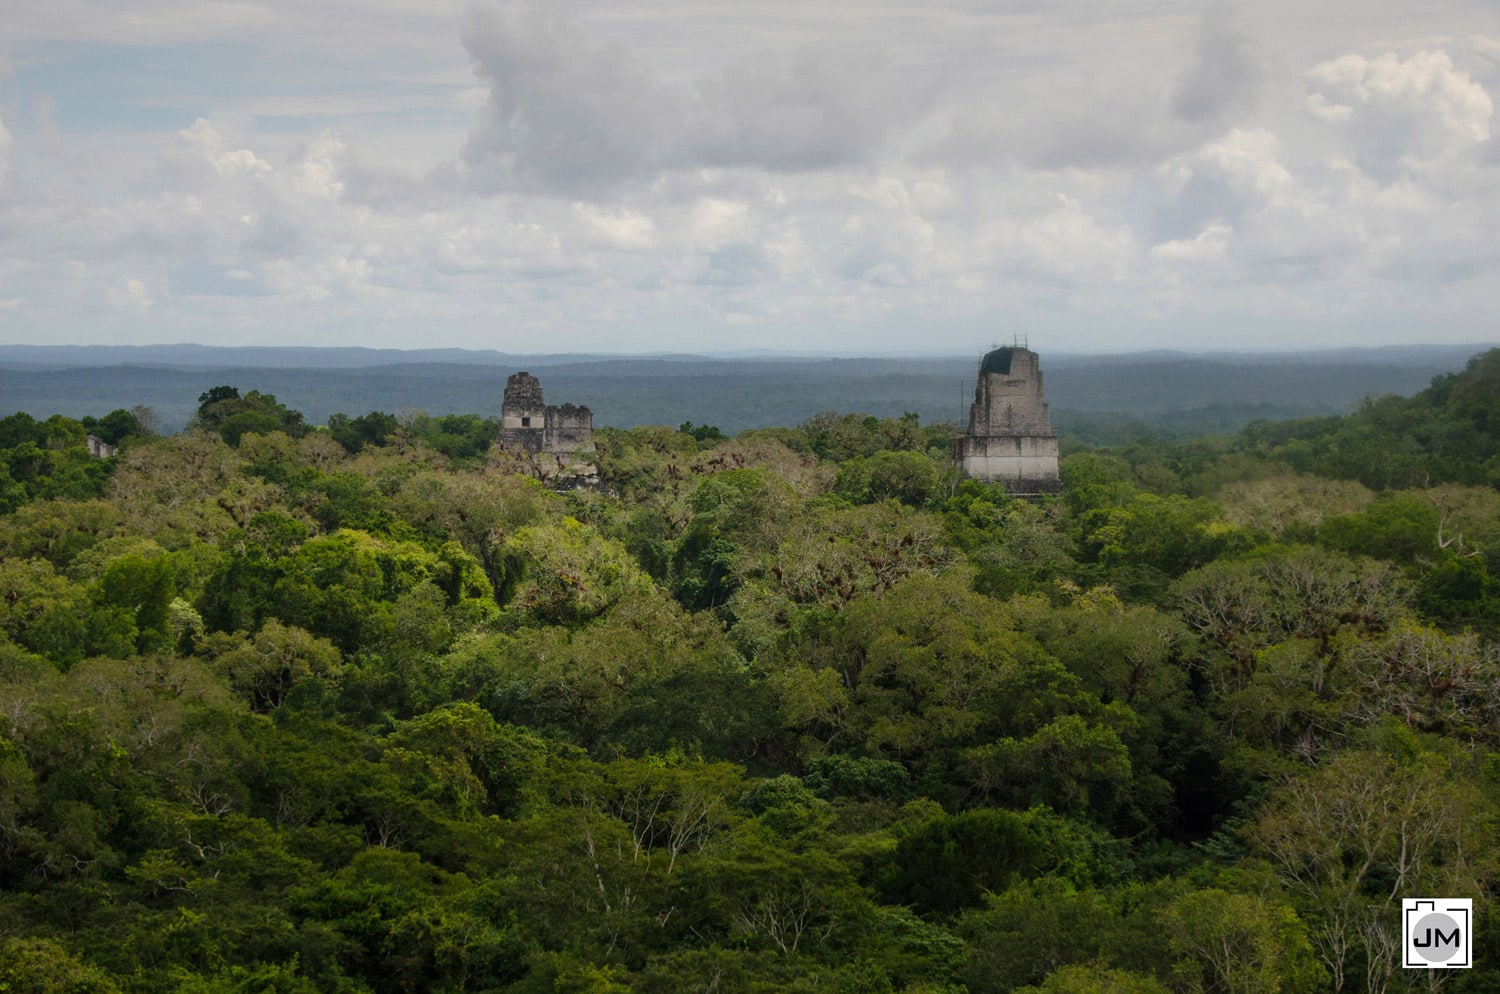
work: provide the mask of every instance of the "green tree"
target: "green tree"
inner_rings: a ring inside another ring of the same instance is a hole
[[[1368,749],[1343,753],[1310,774],[1288,781],[1262,810],[1250,836],[1257,850],[1268,859],[1310,925],[1312,945],[1331,977],[1334,991],[1343,990],[1350,966],[1363,961],[1370,989],[1383,989],[1399,968],[1397,898],[1414,893],[1479,894],[1495,873],[1490,829],[1474,787],[1453,774],[1438,755],[1420,754],[1398,758]]]
[[[129,555],[114,559],[105,570],[96,587],[96,596],[100,603],[130,612],[136,633],[136,650],[149,653],[173,645],[169,624],[170,606],[176,594],[176,573],[172,560],[164,555],[151,558]]]
[[[275,396],[252,390],[242,396],[236,387],[220,385],[200,395],[198,408],[194,420],[199,427],[218,434],[231,446],[237,446],[243,436],[250,433],[263,434],[280,431],[291,437],[300,437],[308,431],[302,413],[288,408],[276,400]]]
[[[270,711],[281,707],[294,687],[308,677],[331,679],[336,677],[341,667],[341,654],[331,642],[316,637],[301,629],[283,624],[271,617],[250,641],[217,656],[215,661],[227,675],[230,684],[255,711]]]
[[[596,530],[572,518],[565,518],[560,525],[542,524],[520,528],[506,542],[500,554],[516,564],[508,609],[512,615],[545,623],[578,623],[599,615],[627,594],[649,591],[650,581],[621,546],[602,537]]]
[[[1340,665],[1344,634],[1380,631],[1399,616],[1406,586],[1387,565],[1306,547],[1270,547],[1244,560],[1220,560],[1185,575],[1172,589],[1186,622],[1226,659],[1228,666],[1208,674],[1220,691],[1241,684],[1255,671],[1257,650],[1290,639],[1310,641],[1318,663],[1313,675],[1313,693],[1323,694]]]
[[[906,904],[918,911],[951,914],[963,908],[980,906],[985,892],[1002,892],[1015,878],[1027,876],[1039,857],[1040,843],[1030,831],[1024,818],[1010,812],[992,809],[974,809],[951,816],[943,814],[910,830],[899,839],[885,871],[883,891],[888,903]]]
[[[1020,988],[1015,994],[1169,994],[1169,990],[1153,977],[1107,967],[1096,963],[1064,966],[1050,974],[1039,985]]]
[[[690,421],[686,421],[677,428],[679,432],[690,436],[699,443],[714,442],[722,441],[728,437],[717,427],[710,425],[695,425]]]
[[[1181,990],[1230,994],[1296,994],[1324,989],[1329,977],[1315,959],[1305,926],[1292,909],[1255,895],[1226,892],[1215,887],[1188,892],[1162,912],[1161,919],[1173,954],[1181,958],[1172,966],[1174,979]]]
[[[359,452],[367,445],[383,445],[402,428],[395,416],[383,412],[373,411],[368,414],[355,418],[339,413],[330,416],[327,427],[330,435],[351,454]]]
[[[7,938],[0,946],[0,990],[22,994],[117,994],[119,987],[103,972],[77,959],[58,942],[45,938]]]
[[[131,410],[117,409],[100,418],[86,417],[81,421],[86,430],[111,445],[119,445],[129,439],[145,439],[155,436],[155,429],[147,423],[152,417],[148,408],[136,408]]]
[[[902,451],[898,452],[881,452],[867,458],[856,458],[841,463],[834,491],[854,503],[868,503],[894,499],[911,507],[923,507],[934,501],[946,488],[949,472],[922,452]]]
[[[1324,519],[1317,529],[1319,543],[1349,555],[1396,560],[1407,563],[1438,558],[1440,551],[1438,543],[1441,531],[1439,510],[1411,496],[1386,495],[1371,502],[1363,511]]]

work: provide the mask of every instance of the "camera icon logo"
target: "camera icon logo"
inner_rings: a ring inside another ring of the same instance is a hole
[[[1402,900],[1403,948],[1403,968],[1465,969],[1472,967],[1471,949],[1472,899],[1408,898]]]

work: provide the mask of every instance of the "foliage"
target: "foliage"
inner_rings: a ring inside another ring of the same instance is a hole
[[[278,403],[274,395],[253,390],[241,396],[238,389],[232,386],[217,386],[201,394],[194,422],[199,428],[216,433],[231,446],[238,445],[242,437],[249,433],[264,434],[280,431],[291,437],[299,437],[307,432],[302,414]]]
[[[485,458],[496,424],[480,415],[340,415],[314,431],[269,395],[217,387],[200,397],[199,432],[153,438],[146,412],[0,422],[0,989],[86,991],[855,991],[1163,994],[1398,989],[1397,898],[1432,893],[1474,897],[1480,922],[1493,918],[1500,731],[1500,652],[1489,558],[1500,537],[1493,352],[1414,398],[1377,400],[1347,417],[1252,426],[1236,438],[1129,439],[1114,449],[1069,451],[1062,496],[1026,502],[948,473],[949,426],[838,413],[734,437],[702,424],[599,432],[600,490],[558,494]],[[1454,990],[1491,990],[1497,970],[1482,956]],[[88,432],[123,446],[111,460],[86,456]]]

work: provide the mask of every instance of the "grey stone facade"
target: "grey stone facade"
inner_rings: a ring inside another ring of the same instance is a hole
[[[1037,354],[1022,346],[996,348],[984,356],[981,363],[966,435],[955,442],[955,460],[962,475],[975,480],[1002,483],[1009,494],[1036,495],[1061,491],[1058,469],[1058,442],[1052,431],[1047,406],[1043,398],[1043,381]]]
[[[570,404],[546,406],[539,380],[525,371],[512,374],[507,380],[501,409],[501,427],[495,442],[503,452],[522,461],[529,472],[551,485],[563,487],[585,485],[597,482],[597,468],[594,464],[593,417],[589,407]]]
[[[86,439],[87,450],[90,456],[101,459],[113,457],[117,454],[118,448],[105,442],[94,434],[87,434]]]

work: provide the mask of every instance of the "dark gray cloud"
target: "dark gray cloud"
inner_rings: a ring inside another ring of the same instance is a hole
[[[1134,99],[1110,100],[1058,118],[1037,122],[1030,146],[1018,143],[1021,161],[1031,168],[1049,170],[1077,168],[1088,169],[1129,165],[1140,166],[1156,162],[1180,148],[1184,141],[1160,126],[1154,110]]]
[[[506,10],[477,12],[464,31],[464,41],[490,91],[489,102],[463,153],[480,187],[577,192],[637,176],[651,168],[672,141],[681,113],[639,64],[622,48],[597,44],[552,5],[535,4]]]
[[[1254,105],[1262,76],[1262,68],[1247,39],[1235,26],[1230,8],[1225,4],[1208,8],[1202,23],[1195,61],[1179,79],[1172,97],[1172,109],[1176,116],[1187,122],[1214,121]]]
[[[695,108],[699,118],[688,134],[693,151],[706,163],[727,166],[757,166],[780,172],[795,172],[868,162],[884,149],[891,126],[904,118],[901,102],[893,99],[878,60],[859,62],[853,53],[805,49],[786,57],[774,57],[733,66],[718,77],[702,80],[697,88],[702,102]]]
[[[933,161],[1009,159],[1036,170],[1142,168],[1187,151],[1244,121],[1257,106],[1265,71],[1261,59],[1247,35],[1238,29],[1228,6],[1216,3],[1206,8],[1194,36],[1163,32],[1139,37],[1132,48],[1118,47],[1087,64],[1068,65],[1064,71],[1014,72],[1026,85],[1012,91],[1009,77],[982,92],[982,101],[962,93],[949,94],[955,106],[950,127],[922,156]]]
[[[535,3],[476,13],[464,33],[464,41],[490,91],[489,101],[462,154],[475,186],[485,191],[516,190],[586,197],[603,196],[622,185],[670,171],[705,167],[765,169],[776,172],[799,172],[872,162],[886,147],[909,102],[884,83],[876,65],[847,53],[809,48],[735,64],[690,86],[670,86],[627,48],[598,42],[565,17],[556,3]]]
[[[968,160],[979,164],[1012,161],[1033,170],[1145,168],[1193,146],[1211,133],[1207,127],[1178,121],[1165,110],[1163,90],[1131,76],[1101,80],[1080,80],[1058,85],[1040,98],[1014,104],[998,100],[991,104],[970,104],[955,114],[946,135],[923,153],[924,160],[940,163]]]

